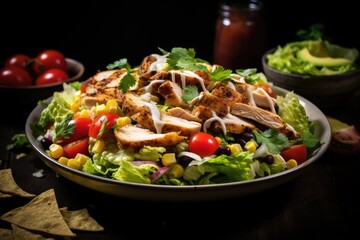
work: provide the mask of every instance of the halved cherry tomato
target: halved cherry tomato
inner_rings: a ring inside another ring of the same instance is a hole
[[[90,118],[80,117],[81,118],[76,118],[71,120],[68,124],[69,125],[75,125],[74,132],[68,137],[59,139],[58,144],[63,145],[68,143],[73,142],[82,138],[87,137],[88,137],[88,134],[92,121]]]
[[[87,155],[89,154],[88,147],[89,143],[89,139],[90,138],[86,137],[67,144],[63,147],[64,153],[64,155],[68,158],[73,158],[75,157],[77,153],[81,153]]]
[[[307,152],[306,145],[304,144],[296,144],[298,145],[293,145],[288,148],[283,150],[281,153],[281,155],[286,161],[292,159],[296,160],[299,165],[307,160]]]
[[[89,131],[89,135],[90,137],[99,139],[102,138],[108,138],[113,136],[113,131],[112,133],[111,128],[115,125],[116,121],[116,120],[121,116],[115,113],[105,113],[96,117],[93,121],[90,127]]]
[[[189,142],[189,150],[194,153],[202,157],[208,156],[212,154],[217,150],[219,146],[219,142],[215,139],[215,137],[208,133],[204,132],[197,132],[190,137]]]

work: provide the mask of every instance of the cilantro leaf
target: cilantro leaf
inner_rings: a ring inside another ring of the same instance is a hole
[[[131,69],[131,65],[128,63],[127,58],[123,58],[121,59],[116,61],[112,63],[107,66],[107,69],[110,70],[117,68],[122,69],[120,68],[124,68],[128,70],[129,72]]]
[[[282,151],[281,150],[289,146],[290,142],[289,141],[285,135],[273,129],[268,129],[263,132],[259,132],[256,130],[253,131],[257,143],[259,143],[266,144],[270,153],[274,154],[278,154]]]
[[[121,80],[119,84],[119,90],[120,88],[123,92],[127,92],[130,88],[136,84],[136,80],[134,76],[132,75],[130,74],[132,73],[127,72],[127,73]]]
[[[232,73],[232,70],[226,69],[222,66],[218,65],[220,66],[216,66],[214,70],[211,74],[211,79],[215,81],[221,81],[226,80],[230,78]]]
[[[177,69],[186,69],[194,71],[195,70],[201,70],[209,72],[208,71],[208,70],[204,64],[208,64],[208,62],[202,59],[198,58],[195,57],[196,53],[194,49],[193,48],[185,49],[187,48],[173,47],[170,53],[162,49],[159,49],[165,54],[167,54],[167,62],[172,68]]]
[[[7,148],[5,149],[9,150],[22,149],[26,148],[30,148],[30,144],[25,134],[24,133],[14,134],[13,136],[11,140],[13,141],[5,147]]]
[[[137,81],[136,81],[135,77],[131,74],[132,70],[132,68],[130,64],[128,63],[127,58],[123,58],[119,60],[118,60],[113,63],[108,65],[107,68],[108,69],[113,69],[117,68],[121,69],[124,68],[127,70],[127,74],[123,77],[119,83],[118,89],[122,90],[123,92],[127,92],[131,87],[135,85]]]
[[[260,76],[257,73],[257,69],[255,68],[250,68],[248,69],[237,69],[236,72],[237,73],[242,77],[243,77],[246,83],[252,84],[256,84],[256,82],[260,80]]]
[[[192,100],[199,95],[198,88],[196,86],[192,85],[188,85],[183,89],[183,93],[182,100],[183,100],[187,102]]]
[[[75,123],[71,121],[74,115],[70,114],[68,115],[67,115],[65,119],[61,122],[55,126],[55,139],[64,138],[68,138],[74,133],[75,129]]]

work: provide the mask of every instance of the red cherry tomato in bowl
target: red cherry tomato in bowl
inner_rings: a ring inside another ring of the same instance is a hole
[[[18,66],[9,66],[2,68],[0,71],[0,85],[5,86],[13,86],[18,87],[27,86],[31,86],[32,84],[32,78],[30,74],[23,68]]]
[[[96,117],[93,121],[90,127],[89,131],[89,135],[90,137],[99,139],[102,138],[109,138],[113,136],[114,135],[110,132],[109,132],[111,128],[115,125],[116,121],[116,120],[121,116],[115,113],[105,113]]]
[[[31,59],[28,55],[22,54],[15,54],[11,56],[5,61],[5,66],[16,66],[21,67],[25,69],[28,69],[28,67],[31,61]]]
[[[46,85],[50,84],[66,82],[69,78],[68,74],[62,70],[54,68],[52,69],[47,70],[39,76],[37,78],[35,81],[35,85],[39,86],[40,85]]]
[[[190,137],[189,142],[189,150],[194,153],[202,157],[208,156],[212,154],[217,150],[219,146],[219,142],[217,141],[215,137],[208,133],[204,132],[197,132]]]
[[[35,59],[35,60],[32,66],[35,73],[39,75],[47,70],[52,69],[59,69],[65,72],[67,72],[68,67],[67,64],[65,56],[59,51],[52,49],[48,49],[39,53]]]

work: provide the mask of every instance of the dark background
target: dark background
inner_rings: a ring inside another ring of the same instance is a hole
[[[212,61],[216,17],[219,0],[209,1],[202,0],[142,1],[86,1],[82,3],[66,0],[56,0],[44,4],[40,1],[28,1],[21,3],[14,1],[8,2],[8,6],[0,16],[1,24],[0,51],[1,61],[16,53],[25,53],[33,56],[45,49],[52,48],[62,51],[66,57],[77,59],[85,65],[85,77],[92,75],[98,70],[104,70],[107,64],[124,57],[128,58],[131,65],[138,65],[144,56],[153,53],[158,53],[158,46],[168,51],[173,47],[195,48],[198,57]],[[358,9],[346,1],[320,1],[308,0],[286,1],[264,0],[264,15],[266,27],[266,44],[269,49],[297,39],[296,32],[300,29],[308,29],[311,24],[322,23],[325,27],[325,34],[331,37],[333,42],[342,46],[360,48],[357,20]]]

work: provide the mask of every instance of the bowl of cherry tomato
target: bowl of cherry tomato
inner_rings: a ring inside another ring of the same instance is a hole
[[[9,104],[15,101],[18,106],[31,109],[37,105],[38,101],[50,97],[55,92],[63,89],[62,85],[65,82],[69,83],[75,81],[81,81],[85,70],[84,65],[80,62],[74,59],[66,57],[62,52],[54,49],[47,49],[40,52],[34,57],[22,53],[12,55],[5,59],[0,68],[0,100],[8,111],[14,108],[14,104]]]

